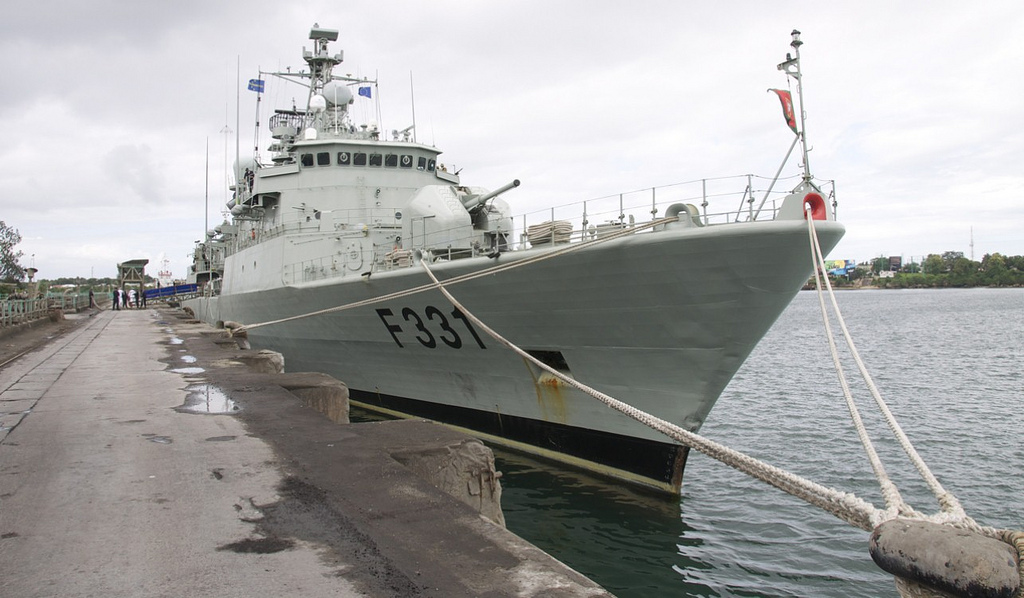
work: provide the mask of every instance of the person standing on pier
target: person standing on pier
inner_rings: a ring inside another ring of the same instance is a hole
[[[114,289],[111,294],[112,296],[112,310],[119,310],[120,300],[120,289]]]

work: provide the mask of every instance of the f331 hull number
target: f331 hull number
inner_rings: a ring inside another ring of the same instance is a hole
[[[464,343],[462,338],[450,322],[447,316],[439,309],[433,306],[427,306],[423,311],[423,318],[412,308],[406,307],[401,310],[401,317],[413,329],[407,332],[400,323],[392,323],[388,318],[398,318],[390,308],[380,308],[375,310],[393,339],[400,348],[405,348],[398,335],[415,334],[414,338],[423,346],[432,349],[438,347],[438,339],[447,346],[456,349],[461,349]],[[480,349],[487,348],[467,317],[455,307],[449,314],[455,320],[460,320],[462,324],[459,328],[465,328]]]

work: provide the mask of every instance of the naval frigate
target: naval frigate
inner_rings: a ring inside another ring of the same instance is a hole
[[[802,141],[803,171],[790,191],[775,192],[777,180],[744,176],[735,194],[710,192],[708,179],[515,216],[504,194],[520,186],[517,179],[494,191],[467,185],[438,161],[442,150],[416,140],[414,127],[386,135],[373,123],[355,124],[350,106],[373,95],[374,81],[334,74],[343,57],[328,50],[339,31],[313,26],[303,57],[308,70],[263,74],[248,85],[261,95],[265,76],[309,87],[305,108],[276,109],[270,120],[270,160],[237,160],[228,220],[211,230],[197,246],[189,281],[202,284],[202,294],[184,304],[210,323],[242,322],[254,347],[281,351],[289,371],[323,371],[347,383],[355,405],[387,412],[434,419],[507,445],[668,492],[679,492],[687,449],[600,403],[496,342],[468,317],[466,311],[549,367],[669,422],[697,431],[735,372],[813,272],[806,219],[813,218],[823,252],[829,252],[845,231],[835,219],[834,188],[811,175],[790,92],[776,90],[795,136],[789,153]],[[793,32],[793,56],[778,66],[799,83],[799,32]],[[431,283],[425,264],[464,309],[457,307]],[[716,210],[712,204],[724,197],[733,205]]]

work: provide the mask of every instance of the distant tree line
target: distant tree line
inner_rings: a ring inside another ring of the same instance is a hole
[[[103,278],[66,277],[53,279],[39,279],[38,283],[37,292],[43,294],[50,292],[66,292],[68,287],[73,285],[80,293],[86,293],[90,290],[98,293],[107,291],[119,285],[119,279],[110,277]],[[22,282],[6,283],[0,281],[0,298],[7,297],[17,297],[24,294],[26,285]],[[155,285],[156,279],[148,275],[143,275],[146,285]]]
[[[998,253],[986,254],[980,262],[966,258],[962,252],[947,251],[942,254],[930,254],[919,264],[913,263],[905,265],[891,277],[875,278],[874,285],[880,288],[933,288],[956,287],[1017,287],[1024,286],[1024,256],[1004,256]],[[872,263],[872,269],[876,273],[883,269],[888,269],[888,258],[879,258]],[[877,269],[881,264],[881,260],[885,260],[885,267]]]
[[[85,287],[95,287],[118,284],[119,279],[114,277],[100,278],[67,277],[62,278],[48,279],[40,279],[50,286],[69,285],[77,285]],[[156,278],[146,274],[142,277],[147,284],[156,282]]]

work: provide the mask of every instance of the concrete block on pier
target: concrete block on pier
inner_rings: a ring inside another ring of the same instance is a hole
[[[436,487],[475,509],[490,520],[504,527],[505,522],[500,502],[501,495],[500,474],[495,468],[493,452],[478,439],[466,438],[461,441],[440,446],[436,445],[392,451],[391,456]]]
[[[308,406],[327,416],[332,421],[339,424],[349,424],[349,396],[348,387],[342,382],[326,374],[314,372],[299,372],[297,373],[283,373],[271,379],[274,383],[284,388],[300,399]]]
[[[261,350],[255,353],[245,353],[234,356],[233,359],[248,365],[255,373],[274,374],[281,374],[284,370],[284,357],[280,353],[268,350]]]

